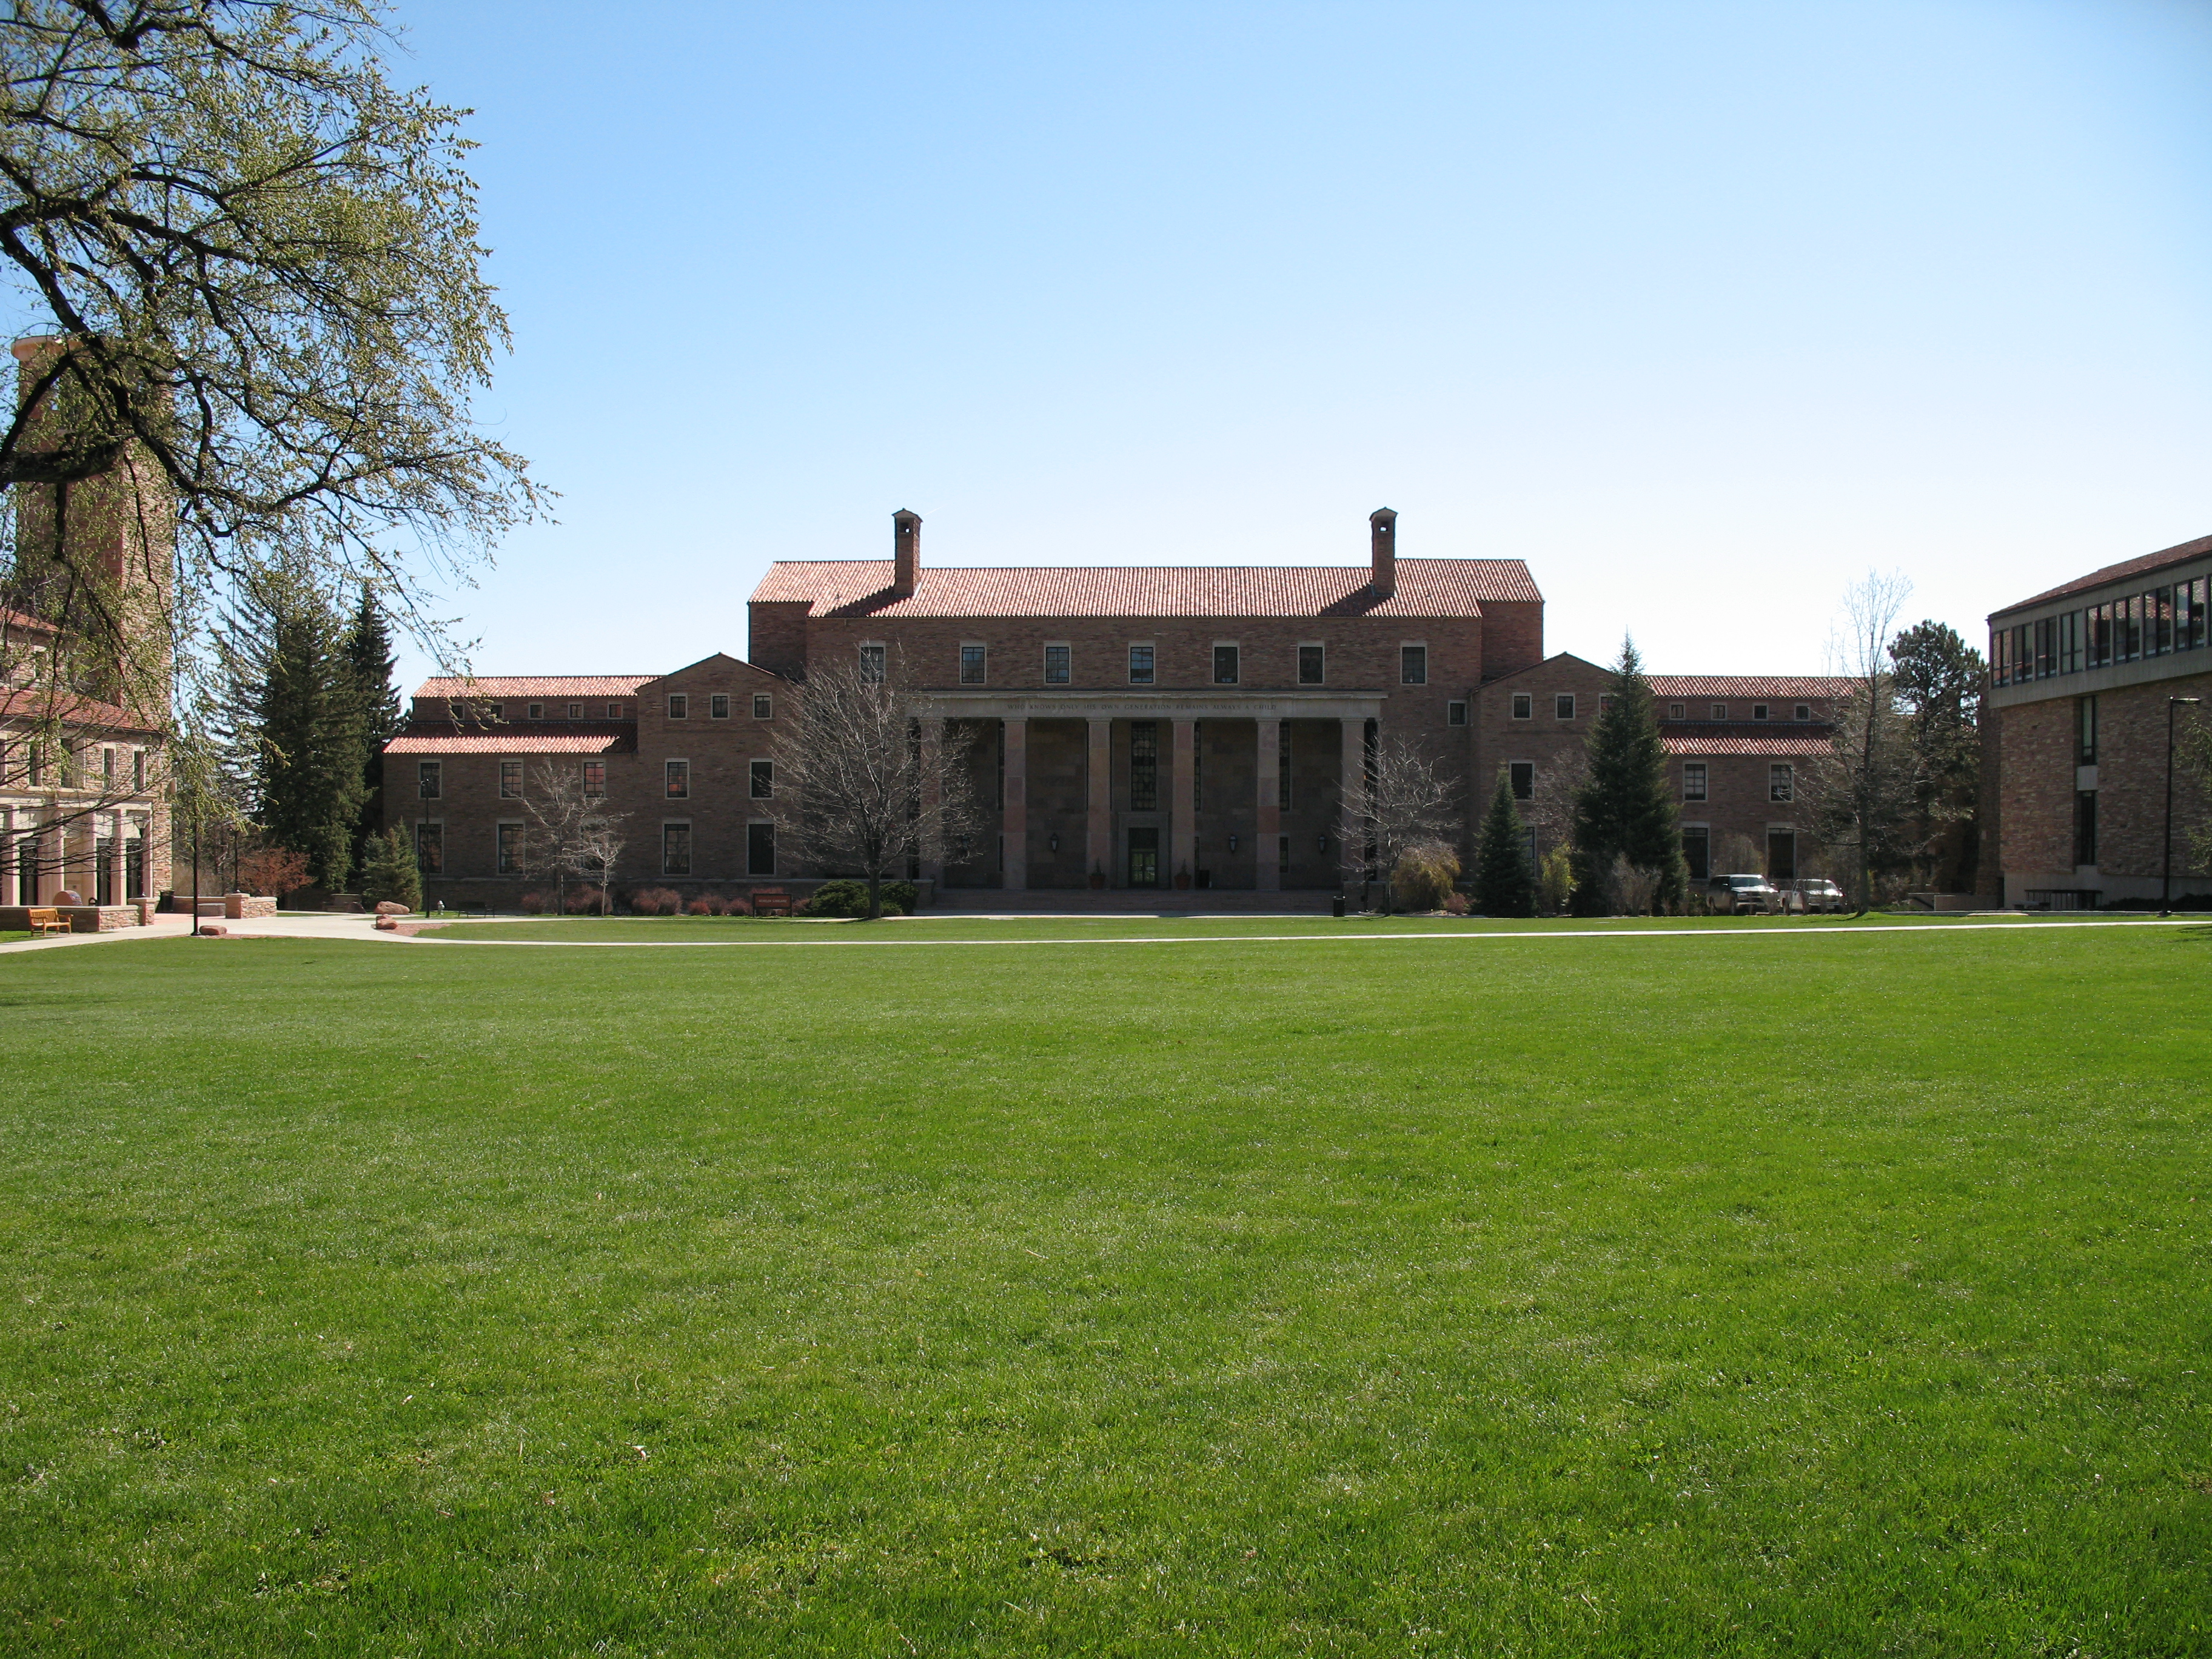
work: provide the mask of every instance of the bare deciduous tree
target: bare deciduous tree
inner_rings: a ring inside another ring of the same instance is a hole
[[[833,662],[813,671],[804,685],[794,718],[781,722],[773,744],[774,793],[769,807],[782,848],[833,873],[854,875],[867,882],[869,919],[880,916],[882,883],[904,875],[909,861],[928,857],[948,842],[981,831],[981,817],[966,762],[969,739],[910,714],[896,665],[888,675],[860,662]]]
[[[556,914],[565,915],[565,887],[568,878],[597,873],[599,879],[601,915],[606,914],[611,897],[609,884],[625,842],[621,830],[628,815],[610,811],[604,798],[586,793],[580,769],[544,761],[534,771],[523,805],[528,818],[522,852],[525,866],[550,877],[556,884]]]
[[[1839,631],[1831,647],[1841,673],[1854,684],[1840,704],[1830,750],[1810,767],[1804,795],[1813,810],[1821,840],[1849,872],[1848,881],[1856,908],[1863,913],[1875,902],[1876,870],[1893,862],[1917,808],[1914,761],[1908,732],[1899,704],[1890,647],[1897,617],[1911,589],[1902,574],[1872,572],[1846,590]]]
[[[1390,878],[1403,854],[1425,844],[1451,838],[1459,823],[1455,811],[1457,787],[1421,747],[1401,735],[1382,736],[1368,759],[1365,779],[1352,779],[1340,797],[1337,831],[1341,848],[1341,865],[1348,876],[1383,880],[1385,914],[1394,907]]]

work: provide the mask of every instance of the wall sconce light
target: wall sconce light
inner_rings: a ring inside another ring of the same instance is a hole
[[[1060,848],[1060,836],[1055,832],[1048,836],[1048,848],[1051,852],[1056,854]]]
[[[1236,833],[1231,833],[1227,838],[1227,847],[1230,853],[1233,854],[1237,852],[1240,840]]]
[[[1317,852],[1323,854],[1327,853],[1328,846],[1328,837],[1324,834],[1317,836]]]

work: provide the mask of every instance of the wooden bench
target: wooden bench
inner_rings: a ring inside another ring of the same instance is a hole
[[[67,934],[72,931],[70,923],[61,916],[55,908],[33,908],[27,909],[27,919],[30,930],[40,936],[54,933]]]
[[[754,913],[757,916],[792,916],[793,913],[793,902],[788,893],[780,888],[753,889],[750,895]]]

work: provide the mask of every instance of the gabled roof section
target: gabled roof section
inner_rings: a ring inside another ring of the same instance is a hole
[[[1820,676],[1749,676],[1706,675],[1677,676],[1653,675],[1646,678],[1655,695],[1659,697],[1787,698],[1838,698],[1850,696],[1855,683],[1847,678]]]
[[[396,755],[492,755],[570,754],[599,755],[635,751],[635,726],[629,721],[524,722],[489,726],[472,723],[465,726],[441,721],[411,722],[384,744],[384,753]]]
[[[1748,734],[1723,732],[1684,734],[1677,728],[1661,736],[1662,748],[1667,754],[1692,757],[1733,756],[1766,756],[1780,758],[1812,758],[1832,751],[1832,739],[1825,734],[1808,732],[1802,726],[1794,731]]]
[[[629,696],[657,677],[646,675],[605,676],[434,677],[422,683],[411,695],[419,698],[580,697]]]
[[[788,684],[794,684],[787,677],[725,653],[717,652],[690,664],[638,683],[637,690],[641,692],[678,678],[710,668],[722,668],[739,670]]]
[[[2148,555],[2104,567],[2087,574],[1990,613],[1991,618],[2131,578],[2149,575],[2168,567],[2212,553],[2212,535],[2175,545]]]
[[[1485,603],[1542,603],[1523,561],[1506,559],[1401,559],[1397,561],[1395,592],[1387,599],[1373,592],[1368,567],[1043,567],[923,568],[911,597],[891,592],[893,565],[889,560],[780,562],[773,564],[750,598],[754,604],[805,603],[813,617],[1087,617],[1142,619],[1180,617],[1476,617]]]
[[[1609,669],[1570,653],[1561,652],[1528,665],[1502,675],[1484,684],[1482,690],[1486,691],[1521,677],[1538,674],[1548,671],[1555,673],[1564,668],[1574,668],[1601,675],[1610,674]]]
[[[0,606],[0,629],[52,636],[58,631],[53,624],[40,617]]]

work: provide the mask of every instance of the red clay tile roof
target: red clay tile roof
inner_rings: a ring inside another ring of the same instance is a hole
[[[1668,754],[1691,757],[1764,755],[1779,757],[1810,757],[1831,752],[1831,740],[1825,733],[1802,732],[1752,734],[1715,733],[1662,736],[1662,744]]]
[[[0,626],[50,635],[56,632],[54,626],[43,619],[0,606]]]
[[[412,695],[417,698],[450,698],[457,696],[475,699],[591,697],[634,695],[638,688],[662,676],[656,675],[482,677],[469,680],[458,677],[434,677],[423,682]]]
[[[1541,603],[1524,562],[1512,559],[1400,559],[1395,596],[1384,601],[1372,595],[1369,567],[1090,567],[923,568],[913,596],[898,599],[887,592],[894,568],[888,560],[776,562],[753,592],[752,603],[805,602],[814,616],[1014,617],[1437,617],[1479,615],[1483,603]]]
[[[2146,575],[2172,565],[2212,552],[2212,537],[2204,537],[2145,556],[2110,565],[1989,614],[1993,617],[2135,576]]]
[[[27,688],[0,692],[0,716],[33,721],[56,719],[76,726],[139,734],[152,734],[157,728],[136,714],[120,707],[72,693],[53,694],[43,688]]]
[[[1846,678],[1798,676],[1682,676],[1655,675],[1646,677],[1655,696],[1660,698],[1746,698],[1778,700],[1798,698],[1836,698],[1849,696],[1855,683]]]
[[[555,726],[533,724],[520,727],[504,726],[490,730],[428,723],[413,724],[386,742],[383,752],[394,755],[448,755],[602,754],[635,751],[635,733],[628,723],[578,722]]]

